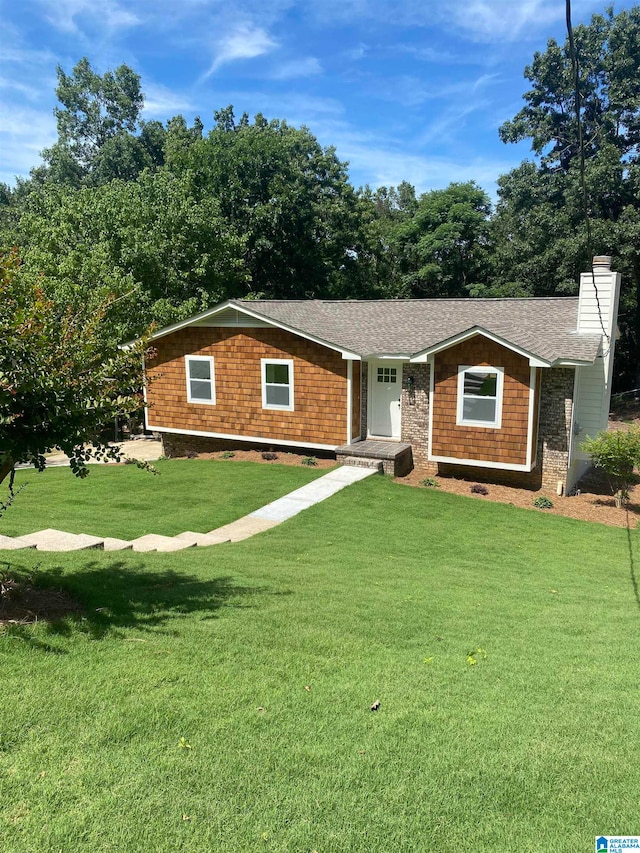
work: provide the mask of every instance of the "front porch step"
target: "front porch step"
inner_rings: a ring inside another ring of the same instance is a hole
[[[34,533],[18,537],[14,541],[23,543],[28,547],[36,547],[37,550],[54,552],[73,551],[92,549],[103,550],[103,538],[82,534],[76,534],[54,529],[45,529]]]
[[[384,473],[393,476],[403,476],[413,469],[412,446],[408,443],[380,440],[366,439],[336,448],[336,456],[339,462],[343,464],[365,466],[369,460],[377,468],[376,464],[381,465]]]

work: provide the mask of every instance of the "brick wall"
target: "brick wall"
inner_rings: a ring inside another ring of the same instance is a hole
[[[414,466],[421,468],[427,466],[429,414],[429,402],[430,368],[429,364],[416,364],[404,363],[402,374],[401,419],[401,441],[412,444]],[[411,390],[408,387],[408,379],[411,375],[414,380]]]
[[[541,484],[544,488],[555,490],[558,481],[562,481],[563,487],[566,486],[572,414],[574,381],[575,368],[555,368],[542,370],[539,431],[538,444],[538,466],[541,470],[540,474]]]

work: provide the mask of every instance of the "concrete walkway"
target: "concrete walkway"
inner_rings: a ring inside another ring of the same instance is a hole
[[[187,531],[171,537],[150,533],[130,541],[109,537],[103,538],[81,534],[75,534],[53,529],[47,529],[23,536],[13,538],[0,535],[0,550],[15,550],[27,548],[35,548],[40,551],[74,551],[92,549],[112,551],[122,550],[171,552],[193,547],[203,547],[228,542],[237,542],[269,529],[291,518],[306,509],[332,496],[349,485],[378,472],[378,468],[346,465],[338,468],[277,500],[235,521],[207,533]]]
[[[154,461],[160,458],[163,452],[161,441],[152,438],[142,437],[116,443],[124,458],[131,458],[141,461]],[[47,455],[47,467],[61,467],[70,465],[68,456],[59,450],[55,450]],[[100,462],[92,459],[88,464],[117,464],[110,460]],[[19,468],[30,468],[34,466],[27,464],[15,466]]]

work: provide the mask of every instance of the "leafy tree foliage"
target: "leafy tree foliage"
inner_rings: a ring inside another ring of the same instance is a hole
[[[574,36],[579,68],[579,86],[582,105],[581,114],[586,158],[594,157],[605,146],[613,146],[622,159],[637,159],[640,145],[640,124],[638,117],[640,104],[640,6],[615,15],[611,6],[604,15],[593,15],[590,24],[574,28]],[[524,95],[525,106],[513,119],[501,125],[500,135],[504,142],[515,142],[530,138],[534,152],[542,156],[546,165],[566,170],[579,155],[574,80],[568,39],[562,47],[551,38],[544,53],[535,52],[533,63],[525,68],[525,76],[532,84],[531,90]]]
[[[433,297],[450,297],[467,296],[474,285],[486,279],[489,258],[488,235],[490,204],[488,196],[474,182],[450,184],[446,189],[427,192],[420,197],[412,214],[394,228],[392,240],[399,260],[404,293],[408,296]]]
[[[63,307],[45,296],[38,282],[21,270],[16,252],[0,258],[0,373],[0,482],[10,475],[18,462],[31,462],[41,471],[46,465],[45,453],[56,445],[69,455],[72,469],[77,476],[84,477],[88,473],[86,463],[92,455],[116,457],[118,453],[97,441],[100,428],[117,417],[140,409],[141,370],[143,343],[126,352],[106,344],[100,327],[111,308],[111,300],[105,300],[98,311],[87,305],[74,308]],[[85,443],[96,439],[92,453],[84,449]]]
[[[216,125],[206,138],[196,141],[173,158],[171,168],[190,171],[198,198],[211,197],[217,199],[221,214],[229,229],[243,244],[243,262],[248,275],[250,291],[257,295],[294,298],[357,294],[359,281],[358,208],[356,195],[348,180],[345,164],[338,161],[333,148],[322,148],[307,128],[296,129],[279,120],[268,121],[258,114],[252,124],[246,114],[236,121],[232,106],[215,113]]]
[[[579,270],[588,269],[592,254],[610,253],[623,279],[620,318],[622,336],[616,356],[617,384],[621,387],[640,387],[640,143],[640,10],[639,6],[614,16],[612,9],[574,30],[578,62],[585,145],[585,175],[592,240],[589,246],[580,176],[580,160],[571,63],[568,42],[561,46],[551,39],[545,53],[537,53],[524,73],[533,86],[524,96],[525,107],[499,130],[506,143],[531,138],[533,151],[542,158],[539,165],[527,161],[499,180],[499,200],[491,231],[495,246],[493,284],[473,290],[477,294],[551,295],[576,292]]]
[[[588,437],[582,445],[582,449],[589,453],[594,466],[605,471],[609,479],[612,491],[616,496],[617,505],[623,505],[628,502],[630,488],[634,481],[634,469],[640,469],[640,429],[634,428],[629,430],[601,431],[594,438]]]
[[[189,174],[178,176],[162,170],[155,173],[143,172],[136,181],[113,180],[99,187],[70,188],[49,183],[29,196],[20,223],[19,245],[24,246],[24,267],[33,274],[42,274],[42,287],[57,301],[76,306],[85,302],[99,305],[110,292],[121,298],[112,309],[104,330],[120,341],[138,335],[152,321],[165,325],[201,310],[228,296],[244,294],[246,276],[242,260],[242,240],[231,232],[221,218],[216,199],[206,194],[194,195]]]
[[[92,68],[87,58],[83,58],[76,64],[70,76],[58,65],[56,95],[61,105],[54,110],[57,122],[58,139],[54,145],[43,152],[44,167],[34,170],[34,178],[40,181],[48,179],[61,184],[76,186],[86,183],[102,183],[113,178],[132,179],[145,168],[161,165],[164,159],[164,128],[159,122],[140,122],[140,113],[144,102],[139,75],[125,64],[100,76]]]

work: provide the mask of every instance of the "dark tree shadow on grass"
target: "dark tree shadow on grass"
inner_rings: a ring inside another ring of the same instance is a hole
[[[219,577],[207,580],[185,572],[169,569],[161,571],[148,570],[144,565],[121,561],[108,563],[93,561],[72,572],[65,572],[62,567],[50,567],[34,580],[38,587],[63,591],[79,604],[77,612],[49,620],[45,615],[37,620],[48,636],[66,637],[82,631],[92,639],[99,639],[120,629],[151,630],[175,636],[179,634],[178,620],[195,613],[201,621],[216,618],[222,608],[253,608],[257,596],[288,595],[287,591],[269,589],[265,587],[248,587],[237,584],[232,577]],[[29,642],[42,650],[60,653],[59,649],[49,646],[36,636],[31,625],[17,624],[6,627],[6,633]],[[20,567],[14,566],[16,574],[21,574]]]
[[[630,523],[629,514],[627,511],[627,518],[626,529],[630,568],[630,579],[636,603],[640,610],[640,589],[638,583],[636,572],[636,566],[634,556],[634,536],[633,538]]]

